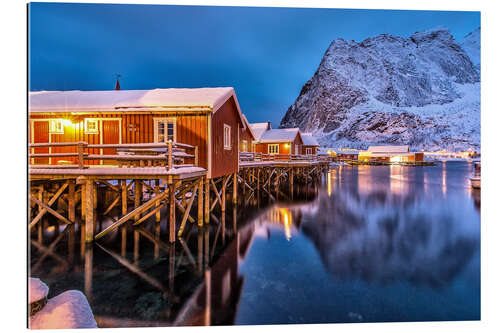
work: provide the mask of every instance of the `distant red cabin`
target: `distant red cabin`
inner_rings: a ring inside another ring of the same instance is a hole
[[[31,92],[29,98],[29,143],[50,142],[72,142],[83,141],[93,144],[122,143],[146,143],[174,141],[198,147],[199,166],[207,169],[207,177],[214,178],[237,172],[239,167],[239,133],[247,129],[233,87],[221,88],[130,90],[92,91],[61,91]],[[70,158],[37,158],[30,160],[31,164],[57,164],[75,161]],[[32,153],[44,153],[67,152],[74,147],[53,147],[49,148],[32,148]],[[113,149],[97,149],[91,154],[110,154]],[[106,163],[101,161],[86,161],[87,164],[101,164]]]

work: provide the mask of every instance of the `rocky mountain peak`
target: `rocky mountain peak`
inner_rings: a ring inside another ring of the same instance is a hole
[[[299,127],[305,131],[314,131],[321,142],[331,145],[338,141],[349,141],[363,145],[371,143],[392,143],[410,140],[408,129],[402,130],[410,124],[428,123],[424,118],[429,114],[428,110],[438,108],[445,109],[469,93],[463,86],[479,84],[479,72],[471,61],[467,52],[459,45],[446,27],[440,27],[416,33],[407,38],[384,34],[366,39],[361,42],[349,41],[339,38],[333,41],[327,49],[319,66],[313,77],[305,83],[296,101],[290,106],[281,122],[280,127]],[[390,131],[390,135],[376,132],[382,129],[372,125],[365,127],[359,125],[371,118],[387,121],[399,119],[400,131]],[[415,144],[420,146],[429,140],[416,140]],[[472,50],[475,44],[471,36],[468,44]],[[443,124],[440,131],[444,133],[449,124]],[[417,118],[410,120],[404,114],[412,114]],[[479,145],[479,141],[468,142],[467,144]],[[353,133],[351,128],[355,128],[360,132]],[[362,111],[362,117],[355,112]]]

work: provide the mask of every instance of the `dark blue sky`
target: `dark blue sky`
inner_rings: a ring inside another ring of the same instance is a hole
[[[298,95],[302,86],[314,73],[324,53],[333,39],[340,38],[358,41],[383,33],[407,37],[413,33],[440,25],[446,25],[458,41],[467,33],[480,26],[480,12],[410,11],[316,9],[182,6],[153,5],[68,4],[54,3],[31,3],[29,12],[30,90],[106,90],[114,88],[114,73],[122,74],[120,81],[122,89],[151,89],[156,88],[234,86],[241,106],[251,122],[271,121],[276,127],[289,106]]]

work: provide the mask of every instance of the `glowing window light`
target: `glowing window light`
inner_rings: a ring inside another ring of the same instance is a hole
[[[98,120],[97,119],[87,118],[85,120],[84,126],[84,130],[85,134],[98,134],[99,132]]]

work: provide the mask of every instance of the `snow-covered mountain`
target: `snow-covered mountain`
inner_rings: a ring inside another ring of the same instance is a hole
[[[479,28],[466,36],[460,46],[446,27],[438,27],[431,30],[415,33],[409,39],[385,34],[359,42],[336,39],[330,45],[313,77],[305,83],[296,101],[290,106],[281,122],[280,127],[300,127],[302,131],[313,132],[322,146],[364,148],[373,143],[408,144],[414,149],[435,150],[439,149],[460,150],[471,148],[480,150],[480,106],[479,39],[480,33]]]

